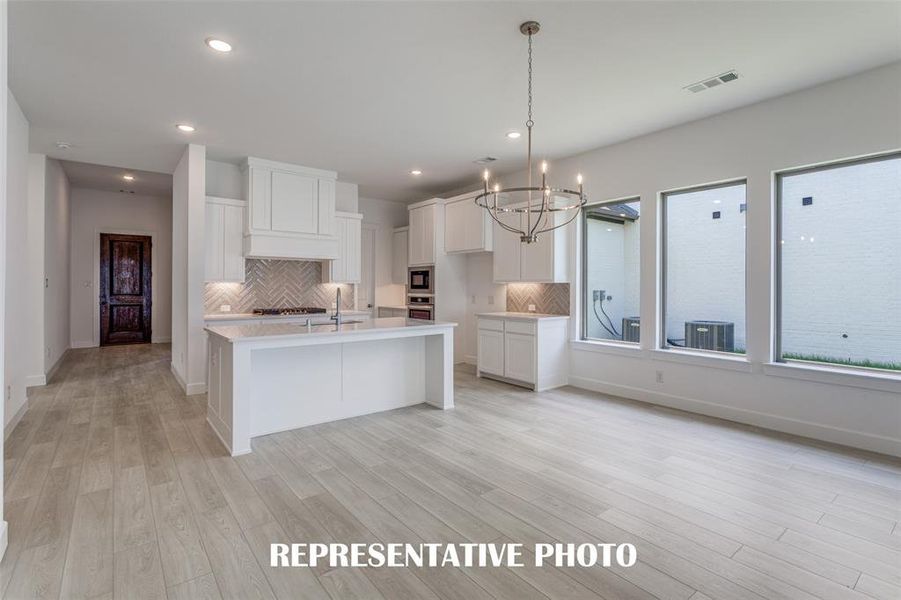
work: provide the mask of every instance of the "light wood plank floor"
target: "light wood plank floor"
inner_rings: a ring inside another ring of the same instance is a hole
[[[421,598],[444,599],[506,598],[839,599],[901,598],[901,461],[567,388],[539,394],[476,378],[466,369],[457,370],[456,410],[443,412],[420,406],[257,438],[251,455],[231,459],[205,424],[204,397],[183,397],[170,373],[168,345],[72,350],[52,384],[32,391],[30,409],[5,444],[5,515],[9,523],[9,547],[0,567],[0,584],[5,598]],[[380,541],[634,542],[640,562],[632,569],[272,569],[267,566],[269,542],[320,541]]]

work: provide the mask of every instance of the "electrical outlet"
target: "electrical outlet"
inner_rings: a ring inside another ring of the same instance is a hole
[[[47,347],[46,350],[46,356],[49,358],[51,355],[51,347]]]
[[[231,312],[231,305],[229,304],[223,304],[221,305],[220,306],[220,312],[227,313]]]
[[[6,399],[7,401],[11,400],[12,391],[11,386],[12,385],[8,385],[6,389]]]
[[[534,304],[529,304],[527,307],[528,312],[536,312],[536,305]]]
[[[656,382],[661,384],[664,383],[664,378],[663,371],[658,370],[657,372],[656,370]]]
[[[472,304],[476,304],[476,297],[477,296],[473,295],[471,297],[471,302]]]

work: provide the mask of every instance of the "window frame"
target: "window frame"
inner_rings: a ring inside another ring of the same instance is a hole
[[[749,237],[747,228],[749,212],[749,178],[744,176],[703,184],[669,189],[658,193],[659,204],[658,213],[658,267],[657,271],[658,299],[656,343],[656,350],[682,355],[715,358],[747,363],[749,359],[747,346],[744,354],[738,353],[673,346],[667,345],[666,334],[667,263],[667,238],[668,220],[667,216],[669,196],[687,193],[704,191],[741,185],[745,185],[745,212],[746,226],[744,240],[744,322],[747,342],[749,307],[749,287],[748,283],[749,271],[748,264],[749,260],[748,243]]]
[[[579,337],[577,341],[593,344],[602,344],[629,349],[639,349],[644,338],[644,334],[640,330],[638,342],[628,342],[624,340],[588,338],[589,306],[586,295],[588,287],[587,232],[587,226],[588,218],[586,209],[607,205],[622,204],[639,202],[639,218],[641,201],[640,195],[630,195],[623,197],[588,203],[583,208],[580,218],[580,253],[581,259],[579,279],[580,283],[579,299],[581,304],[580,316]],[[641,230],[639,224],[639,294],[640,294],[643,265],[641,259]],[[639,295],[639,318],[641,312],[640,308],[641,303]]]
[[[901,149],[882,152],[775,171],[773,175],[773,276],[773,295],[771,299],[773,309],[772,330],[772,339],[770,364],[781,367],[787,366],[818,371],[828,370],[832,372],[857,375],[886,376],[893,378],[898,376],[894,371],[880,368],[837,364],[827,362],[796,359],[786,359],[782,357],[783,293],[783,277],[782,268],[783,250],[781,242],[783,238],[783,212],[782,181],[784,177],[812,173],[861,164],[873,163],[886,160],[901,159]]]

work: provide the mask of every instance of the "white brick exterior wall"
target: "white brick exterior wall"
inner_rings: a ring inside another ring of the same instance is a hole
[[[817,171],[784,177],[782,193],[783,233],[782,253],[783,311],[783,352],[846,359],[901,363],[901,158]],[[813,197],[812,206],[802,206],[803,197]]]
[[[901,158],[788,176],[783,181],[783,352],[858,361],[865,360],[901,363]],[[685,320],[721,320],[735,323],[735,349],[745,349],[745,214],[739,208],[746,200],[744,185],[671,195],[667,218],[666,337],[683,339]],[[620,333],[622,317],[638,315],[638,223],[615,224],[589,219],[587,227],[588,338],[611,339],[592,312],[593,290],[602,289],[614,298],[603,305]],[[803,197],[813,197],[813,205],[802,206]],[[720,211],[720,219],[712,219],[713,211]]]

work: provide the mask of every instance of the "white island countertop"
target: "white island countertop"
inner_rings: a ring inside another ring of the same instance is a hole
[[[265,315],[252,313],[212,313],[204,315],[204,321],[209,322],[250,321],[303,321],[308,318],[312,320],[328,320],[333,312],[329,311],[322,313]],[[347,318],[359,318],[363,317],[367,318],[372,314],[368,311],[342,310],[342,314]]]
[[[476,313],[476,317],[508,319],[533,320],[551,320],[558,319],[562,320],[571,318],[567,315],[548,314],[524,312],[510,312],[503,311],[499,312],[494,312]]]
[[[204,329],[209,333],[230,342],[245,342],[300,337],[307,339],[314,338],[321,339],[323,343],[344,341],[345,338],[376,333],[405,332],[415,332],[423,330],[434,330],[456,327],[456,323],[451,322],[431,321],[393,317],[374,319],[353,323],[342,323],[339,327],[333,323],[308,326],[302,323],[276,322],[239,323],[228,325],[209,325]]]

